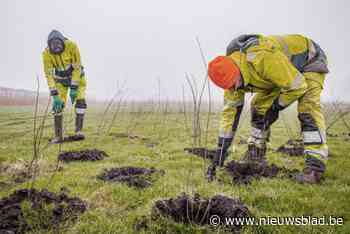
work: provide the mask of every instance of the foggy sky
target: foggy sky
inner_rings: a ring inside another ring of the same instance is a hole
[[[193,73],[199,80],[205,73],[199,51],[195,39],[198,35],[208,60],[219,54],[224,54],[227,44],[235,37],[244,33],[283,34],[297,33],[304,34],[318,42],[328,55],[331,73],[327,77],[322,100],[341,100],[350,101],[350,74],[348,62],[350,36],[349,29],[346,25],[349,21],[350,2],[345,0],[316,0],[308,1],[300,0],[244,1],[222,0],[178,0],[174,1],[158,0],[137,1],[133,0],[124,1],[90,0],[73,1],[69,0],[0,0],[0,69],[1,73],[0,86],[28,89],[35,89],[35,76],[40,75],[41,91],[48,91],[43,72],[41,53],[46,46],[47,35],[53,29],[58,29],[67,37],[78,43],[88,79],[88,96],[107,99],[115,93],[117,81],[126,83],[129,99],[144,99],[154,97],[158,93],[157,80],[160,79],[162,98],[179,99],[182,95],[182,86],[185,82],[185,72]],[[213,87],[215,100],[221,100],[221,90]]]

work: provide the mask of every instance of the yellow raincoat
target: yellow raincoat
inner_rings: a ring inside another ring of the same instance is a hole
[[[305,147],[305,153],[311,154],[322,159],[327,158],[328,154],[328,149],[326,144],[325,127],[324,119],[321,111],[320,100],[320,96],[323,86],[325,75],[328,71],[325,54],[315,42],[301,35],[271,36],[266,37],[259,35],[244,35],[230,43],[228,47],[227,54],[238,66],[241,72],[243,84],[236,90],[225,90],[224,95],[224,107],[220,124],[220,137],[225,138],[232,138],[236,130],[243,105],[245,92],[251,92],[256,93],[251,104],[252,108],[252,126],[251,141],[258,145],[265,142],[268,135],[269,128],[266,124],[267,113],[271,108],[274,102],[282,109],[288,106],[298,99],[298,109],[302,130]]]

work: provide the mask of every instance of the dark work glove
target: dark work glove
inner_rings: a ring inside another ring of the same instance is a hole
[[[62,111],[64,107],[64,103],[58,95],[54,95],[53,97],[52,95],[53,101],[53,108],[52,106],[53,113],[57,114],[58,113],[62,112]]]

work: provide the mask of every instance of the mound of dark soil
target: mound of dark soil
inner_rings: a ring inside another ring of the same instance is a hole
[[[153,168],[149,168],[127,167],[122,167],[120,168],[114,168],[107,170],[106,170],[96,177],[98,178],[105,181],[119,182],[126,183],[128,186],[132,187],[141,188],[145,188],[151,186],[153,181],[152,174],[159,172],[162,176],[165,172],[162,170],[157,170]]]
[[[303,156],[304,152],[304,146],[302,140],[295,140],[291,139],[286,142],[286,143],[279,147],[276,151],[279,152],[286,154],[290,156]]]
[[[225,166],[225,170],[231,175],[233,183],[238,184],[249,184],[252,179],[258,179],[262,177],[271,178],[276,176],[281,175],[282,177],[293,178],[295,174],[299,172],[299,171],[295,169],[293,170],[287,169],[283,167],[279,167],[273,164],[271,165],[260,164],[251,162],[239,162],[232,160]]]
[[[79,141],[85,140],[85,136],[83,135],[72,135],[64,137],[60,142],[57,143],[65,143]],[[48,140],[50,141],[48,142],[51,142],[52,138]]]
[[[9,196],[0,200],[0,233],[14,234],[27,232],[37,228],[44,229],[54,229],[59,230],[60,226],[69,221],[74,221],[81,214],[87,210],[87,203],[76,197],[70,197],[64,192],[57,194],[44,190],[39,191],[34,189],[23,189],[21,190],[17,190]],[[23,209],[23,204],[26,200],[30,205],[29,211]],[[29,213],[33,215],[29,221],[26,213]],[[39,219],[36,215],[41,214],[40,218],[44,215],[45,219]],[[48,205],[52,205],[52,209],[47,209]],[[35,221],[35,227],[31,222]]]
[[[184,152],[185,151],[187,152],[203,158],[213,160],[215,156],[216,152],[216,150],[210,150],[203,147],[200,147],[196,148],[184,148]]]
[[[59,160],[67,162],[76,161],[95,161],[102,160],[106,157],[108,157],[107,153],[106,153],[103,151],[96,149],[91,149],[93,150],[89,150],[73,151],[61,152],[58,157]]]
[[[83,135],[72,135],[64,137],[62,142],[65,143],[63,142],[67,142],[80,141],[85,139],[85,136]]]
[[[238,218],[251,217],[248,209],[239,199],[235,199],[221,195],[216,195],[208,199],[202,198],[197,194],[192,198],[185,194],[183,194],[175,198],[164,200],[160,200],[156,201],[153,207],[153,215],[167,217],[171,218],[175,221],[189,224],[206,225],[219,226],[223,227],[225,224],[225,218]],[[237,232],[243,227],[239,225],[234,225],[225,227],[232,231]],[[213,217],[217,218],[216,221],[219,220],[218,225],[213,225]]]

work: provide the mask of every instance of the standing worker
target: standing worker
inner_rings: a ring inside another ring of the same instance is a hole
[[[248,142],[248,150],[243,160],[265,163],[266,143],[270,134],[270,127],[278,118],[279,112],[298,100],[298,117],[300,121],[304,145],[305,166],[303,172],[296,176],[297,181],[305,183],[319,183],[322,175],[325,171],[325,166],[328,156],[328,148],[326,143],[325,122],[321,109],[320,98],[326,74],[328,72],[326,55],[317,43],[301,35],[270,36],[254,35],[242,35],[232,41],[227,48],[226,56],[219,56],[209,63],[208,74],[210,79],[218,86],[224,89],[224,107],[221,118],[217,152],[213,165],[208,168],[207,176],[209,180],[214,179],[216,166],[222,166],[237,129],[241,112],[243,108],[245,92],[252,92],[256,93],[251,104],[251,135]]]
[[[68,89],[72,104],[75,104],[75,110],[76,114],[75,123],[75,139],[84,139],[84,136],[82,132],[85,112],[87,106],[85,98],[86,81],[78,47],[74,42],[66,38],[58,30],[54,30],[48,35],[47,47],[43,52],[44,71],[53,101],[52,112],[54,116],[54,126],[55,136],[51,141],[51,143],[60,143],[63,139],[63,112],[67,99]]]

